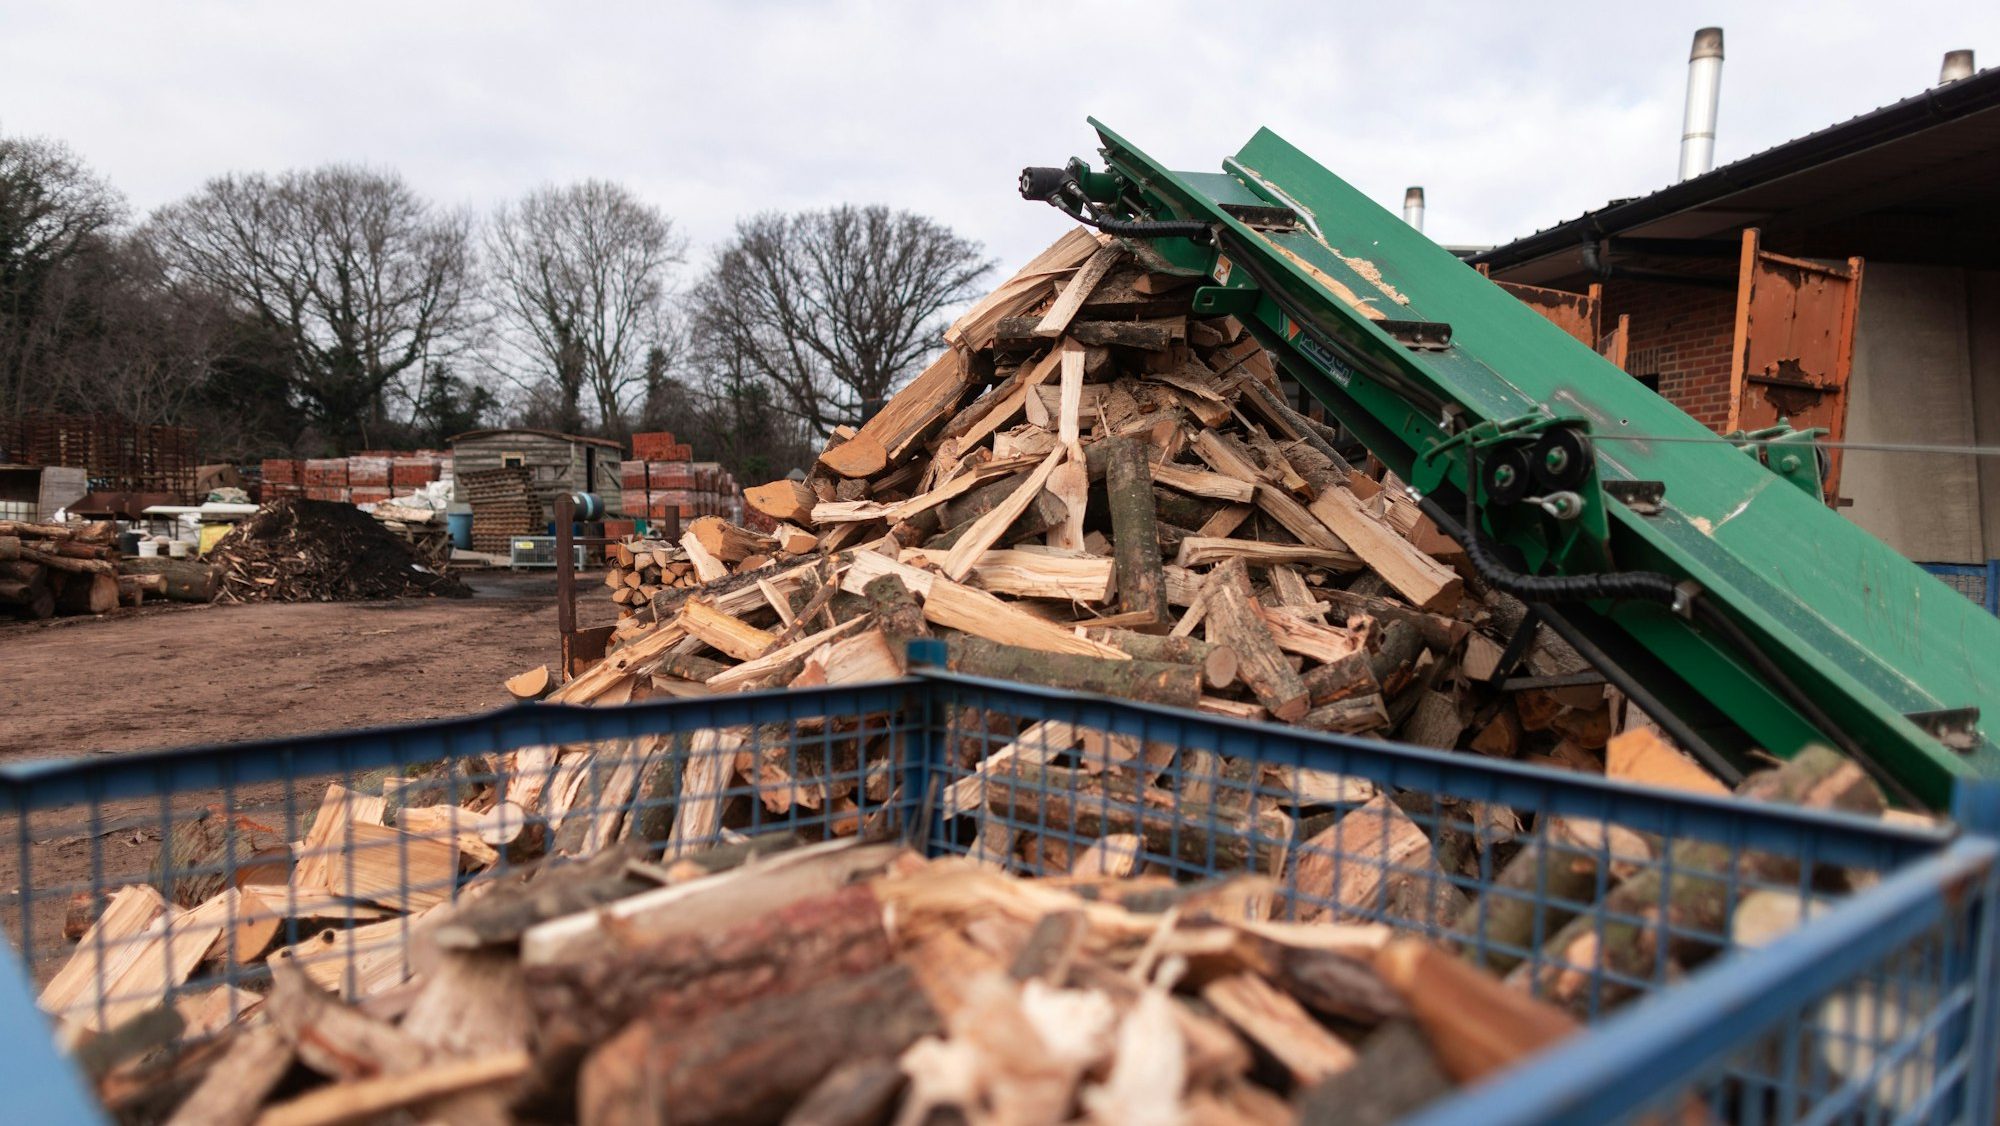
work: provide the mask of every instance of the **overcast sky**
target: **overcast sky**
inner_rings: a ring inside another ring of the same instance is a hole
[[[1494,243],[1665,184],[1674,175],[1688,47],[1695,28],[1718,23],[1727,34],[1717,157],[1723,163],[1914,93],[1934,82],[1944,50],[1972,46],[1985,66],[2000,64],[2000,2],[1723,4],[1481,3],[873,3],[388,3],[0,2],[0,132],[60,137],[124,192],[139,213],[186,194],[212,174],[353,161],[395,168],[437,200],[482,209],[540,183],[597,176],[623,182],[678,220],[702,254],[744,213],[874,201],[938,216],[1006,262],[1021,261],[1061,230],[1057,214],[1014,195],[1018,169],[1094,153],[1084,118],[1094,114],[1174,167],[1209,170],[1267,124],[1392,209],[1411,183],[1427,188],[1430,235],[1444,243]]]

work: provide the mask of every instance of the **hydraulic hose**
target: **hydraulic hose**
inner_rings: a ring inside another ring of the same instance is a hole
[[[1524,601],[1571,602],[1610,599],[1656,601],[1674,607],[1683,597],[1679,586],[1671,576],[1654,572],[1622,572],[1566,576],[1536,576],[1515,572],[1489,553],[1478,530],[1477,492],[1478,464],[1476,451],[1468,445],[1464,516],[1466,554],[1475,571],[1491,586]]]

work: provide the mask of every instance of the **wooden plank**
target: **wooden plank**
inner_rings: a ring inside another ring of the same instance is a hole
[[[1380,520],[1369,514],[1350,490],[1339,487],[1325,489],[1309,509],[1394,590],[1418,609],[1448,614],[1455,609],[1464,587],[1456,572],[1412,546]]]

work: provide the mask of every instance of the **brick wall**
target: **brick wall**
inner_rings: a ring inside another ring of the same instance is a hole
[[[1614,279],[1605,286],[1603,324],[1614,325],[1619,314],[1631,315],[1628,369],[1636,376],[1658,375],[1660,394],[1706,425],[1719,431],[1727,426],[1736,300],[1734,289]]]

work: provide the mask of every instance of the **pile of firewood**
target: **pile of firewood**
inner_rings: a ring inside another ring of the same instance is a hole
[[[694,519],[683,538],[690,536],[702,547],[701,555],[693,555],[679,543],[639,536],[628,537],[607,547],[607,566],[604,582],[614,603],[622,607],[620,619],[630,619],[643,609],[649,609],[662,590],[698,587],[736,572],[756,571],[779,557],[803,556],[816,550],[818,537],[794,528],[782,536],[768,536],[731,524],[713,515]],[[734,569],[719,562],[725,556],[739,559]]]
[[[1264,922],[1271,881],[1253,876],[1190,888],[1155,878],[1011,879],[958,860],[925,862],[896,844],[797,845],[758,839],[655,868],[617,857],[556,876],[505,881],[443,916],[416,938],[426,970],[409,988],[351,1007],[312,987],[309,975],[283,965],[241,1028],[189,1054],[115,1069],[101,1084],[107,1103],[124,1117],[210,1124],[345,1121],[407,1108],[424,1121],[572,1120],[588,1125],[661,1121],[860,1123],[949,1119],[979,1123],[1283,1121],[1337,1111],[1342,1121],[1383,1123],[1553,1044],[1578,1028],[1570,1014],[1508,988],[1440,947],[1372,927]]]
[[[116,525],[109,521],[50,523],[0,520],[0,610],[33,621],[58,615],[102,614],[122,606],[136,606],[146,597],[206,602],[215,589],[200,563],[122,557],[117,546]]]
[[[220,578],[219,601],[350,601],[433,595],[467,598],[471,591],[459,580],[435,568],[435,560],[421,558],[411,543],[352,505],[287,496],[268,503],[220,539],[209,556]]]

